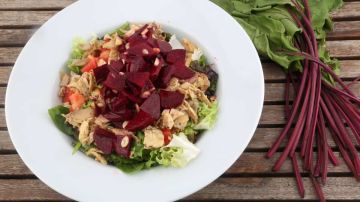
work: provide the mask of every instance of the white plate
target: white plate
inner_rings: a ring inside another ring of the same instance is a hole
[[[53,189],[70,198],[81,201],[168,201],[180,199],[199,190],[217,178],[231,166],[245,149],[255,130],[262,110],[264,91],[263,73],[257,53],[249,38],[237,22],[216,5],[206,0],[137,0],[131,1],[108,0],[104,1],[86,0],[79,1],[59,12],[41,27],[29,41],[19,56],[12,71],[7,89],[5,109],[7,125],[12,140],[20,156],[33,173]],[[167,168],[157,168],[131,175],[125,174],[113,167],[102,165],[80,153],[71,156],[72,148],[70,138],[62,133],[55,127],[47,113],[47,109],[59,103],[57,95],[60,70],[68,58],[72,39],[76,36],[90,37],[95,33],[104,33],[127,21],[134,22],[157,22],[171,30],[194,39],[206,52],[207,56],[216,65],[220,78],[219,89],[220,111],[215,129],[208,132],[198,141],[197,145],[201,150],[201,154],[186,167],[181,169]]]

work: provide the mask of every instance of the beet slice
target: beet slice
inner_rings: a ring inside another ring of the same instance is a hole
[[[149,71],[150,75],[150,79],[153,81],[155,81],[160,73],[161,70],[165,63],[164,59],[160,56],[157,56],[159,57],[155,58],[153,65],[150,69]]]
[[[157,119],[160,117],[160,97],[158,93],[153,93],[148,97],[140,107],[141,110],[149,114],[152,118]]]
[[[171,45],[167,42],[163,40],[157,40],[157,44],[161,52],[161,53],[165,53],[165,54],[169,53],[172,49]]]
[[[173,65],[176,66],[176,69],[173,75],[174,76],[180,79],[187,79],[192,78],[195,74],[195,72],[189,68],[184,65],[176,63]]]
[[[123,91],[122,93],[131,101],[138,104],[140,104],[144,101],[142,99],[128,92]]]
[[[95,144],[99,150],[100,149],[104,154],[109,154],[111,153],[113,149],[112,146],[112,142],[115,137],[114,133],[111,132],[107,130],[103,129],[99,127],[96,127],[94,131],[94,140]]]
[[[104,83],[104,85],[112,89],[122,91],[125,87],[126,76],[123,74],[116,73],[112,72],[110,72],[107,77],[107,78]]]
[[[122,61],[121,60],[117,60],[115,61],[111,61],[109,65],[109,69],[114,72],[117,73],[123,71],[124,65]]]
[[[145,25],[134,32],[134,34],[133,34],[127,38],[128,43],[129,42],[132,42],[136,40],[137,38],[138,40],[139,35],[141,38],[141,33],[146,29],[148,28],[148,24],[145,24]]]
[[[141,93],[140,97],[142,98],[146,98],[150,96],[155,89],[154,85],[153,84],[150,80],[147,80],[147,81],[141,91]]]
[[[111,122],[120,122],[125,120],[122,116],[116,113],[112,112],[108,112],[103,114],[102,115],[102,116]]]
[[[150,76],[149,72],[132,72],[127,74],[127,81],[132,83],[141,88],[143,88],[144,87],[146,82],[149,80],[149,76]]]
[[[111,110],[115,112],[122,110],[129,102],[128,98],[124,95],[123,94],[119,94],[116,98],[112,100],[111,105]]]
[[[126,59],[126,61],[128,64],[127,72],[137,72],[145,70],[148,65],[147,63],[142,56],[133,55]]]
[[[168,53],[166,59],[167,62],[172,63],[180,62],[185,63],[186,51],[185,49],[174,49],[169,52]]]
[[[163,67],[159,77],[158,80],[158,85],[163,88],[166,88],[168,85],[172,77],[176,70],[176,67],[172,65],[171,66],[167,66]]]
[[[106,79],[109,72],[109,69],[107,64],[105,64],[103,65],[98,67],[94,69],[93,70],[94,76],[97,84],[98,84]]]
[[[104,114],[102,114],[105,118],[112,122],[121,122],[123,121],[132,119],[134,114],[132,110],[125,107],[124,108],[116,112],[108,112]]]
[[[113,141],[113,146],[116,153],[117,154],[124,157],[129,158],[130,156],[130,152],[133,139],[133,137],[129,135],[117,135],[115,139]]]
[[[134,55],[142,56],[149,55],[154,55],[155,53],[152,47],[145,42],[141,43],[140,43],[130,47],[128,50],[128,53]]]
[[[142,110],[140,110],[138,114],[131,120],[128,123],[125,128],[126,129],[130,131],[134,131],[143,129],[152,124],[157,119],[155,119],[150,115]]]
[[[161,107],[165,109],[168,109],[175,108],[182,104],[183,101],[185,96],[181,93],[177,91],[170,91],[162,90],[159,92],[161,103]]]

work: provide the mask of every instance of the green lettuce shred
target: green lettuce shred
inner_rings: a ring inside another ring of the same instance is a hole
[[[199,103],[198,115],[200,120],[198,124],[194,126],[194,129],[199,130],[207,130],[213,128],[215,124],[218,110],[218,105],[217,101],[214,101],[209,107],[207,104],[203,103]]]

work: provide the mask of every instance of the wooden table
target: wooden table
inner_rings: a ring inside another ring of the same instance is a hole
[[[265,159],[264,155],[279,133],[284,123],[283,104],[284,75],[278,66],[265,60],[263,66],[266,84],[265,104],[260,122],[255,135],[245,151],[235,164],[218,179],[205,188],[190,196],[185,200],[249,200],[283,200],[288,201],[300,199],[297,192],[290,163],[286,162],[280,172],[275,173],[271,171],[275,159]],[[19,157],[11,142],[7,131],[4,114],[4,99],[8,78],[14,63],[23,46],[38,27],[60,10],[73,2],[73,0],[0,0],[0,201],[65,201],[69,199],[54,191],[36,178]],[[341,77],[346,80],[350,80],[360,75],[360,1],[346,1],[344,7],[332,15],[335,22],[335,29],[328,37],[328,47],[331,51],[331,55],[340,59],[342,67]],[[343,162],[340,166],[330,168],[328,182],[324,189],[327,199],[338,200],[360,200],[360,185],[353,177]],[[316,200],[316,196],[306,173],[303,173],[306,192],[306,200]],[[360,82],[353,86],[356,95],[360,95]]]

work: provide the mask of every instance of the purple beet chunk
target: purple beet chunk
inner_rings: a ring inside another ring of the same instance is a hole
[[[129,102],[128,98],[124,95],[123,94],[119,94],[117,97],[112,100],[111,105],[111,110],[115,112],[122,110]]]
[[[132,136],[128,135],[117,135],[115,139],[113,141],[113,146],[116,153],[117,154],[124,157],[129,158],[130,156],[131,145],[133,140]]]
[[[145,98],[149,97],[155,89],[155,88],[152,82],[150,81],[152,80],[147,80],[147,81],[144,86],[141,90],[141,94],[140,97]]]
[[[141,88],[143,88],[147,80],[149,80],[149,72],[132,72],[127,74],[127,81],[132,83]]]
[[[180,79],[187,79],[192,78],[195,74],[195,72],[189,68],[184,65],[176,63],[172,65],[176,66],[176,69],[173,75],[174,76]]]
[[[144,30],[148,28],[148,24],[145,24],[144,26],[135,31],[135,33],[128,37],[127,40],[129,42],[135,41],[139,35],[140,37],[141,35],[141,34]]]
[[[103,129],[99,127],[96,127],[94,131],[94,140],[95,144],[99,150],[100,149],[104,154],[110,154],[112,151],[112,142],[115,137],[115,135],[111,132],[107,130]]]
[[[119,91],[123,90],[125,86],[126,76],[123,74],[118,73],[110,72],[107,77],[107,78],[104,83],[104,85],[114,90],[119,90]]]
[[[128,53],[134,55],[142,56],[149,55],[154,55],[154,52],[152,47],[145,42],[144,43],[140,43],[135,45],[136,46],[132,46],[128,49]]]
[[[147,65],[146,61],[144,60],[142,56],[132,56],[128,58],[127,57],[126,62],[129,64],[128,67],[127,71],[130,72],[138,72],[143,70],[146,69]]]
[[[181,93],[177,91],[170,91],[162,90],[159,92],[161,103],[161,107],[165,109],[168,109],[175,108],[182,104],[183,101],[185,96]]]
[[[141,88],[140,88],[137,86],[129,82],[127,82],[128,89],[130,90],[129,92],[133,94],[131,95],[138,96],[139,96],[141,92]]]
[[[171,45],[167,42],[163,40],[157,40],[157,43],[159,48],[161,52],[161,53],[165,53],[165,54],[169,53],[172,49]]]
[[[102,116],[111,122],[117,122],[124,121],[124,118],[120,115],[113,112],[108,112],[103,114],[102,115]]]
[[[131,101],[138,104],[140,104],[144,101],[142,99],[136,96],[131,93],[123,91],[122,93]]]
[[[97,84],[98,84],[106,79],[109,72],[109,70],[107,64],[105,64],[103,65],[98,67],[94,69],[93,70],[94,76]]]
[[[157,41],[157,40],[152,37],[148,37],[147,42],[152,48],[159,48]]]
[[[140,107],[141,110],[149,114],[152,118],[157,119],[160,117],[160,98],[159,94],[155,93],[153,93],[148,97]]]
[[[166,61],[170,63],[174,63],[178,62],[185,63],[186,51],[185,49],[175,49],[168,52],[166,59]]]
[[[115,73],[117,73],[123,71],[124,64],[123,63],[121,60],[116,60],[118,61],[111,61],[109,65],[109,69]]]
[[[160,73],[161,70],[165,63],[164,59],[160,56],[158,56],[154,61],[153,65],[149,70],[150,75],[150,79],[153,81],[155,81]]]
[[[159,78],[158,77],[158,82],[160,87],[165,88],[167,87],[172,77],[176,70],[175,66],[170,65],[172,66],[167,66],[163,67]]]
[[[133,119],[129,121],[125,128],[126,129],[130,131],[135,131],[143,129],[152,124],[156,119],[152,118],[149,114],[141,110],[137,114]]]

